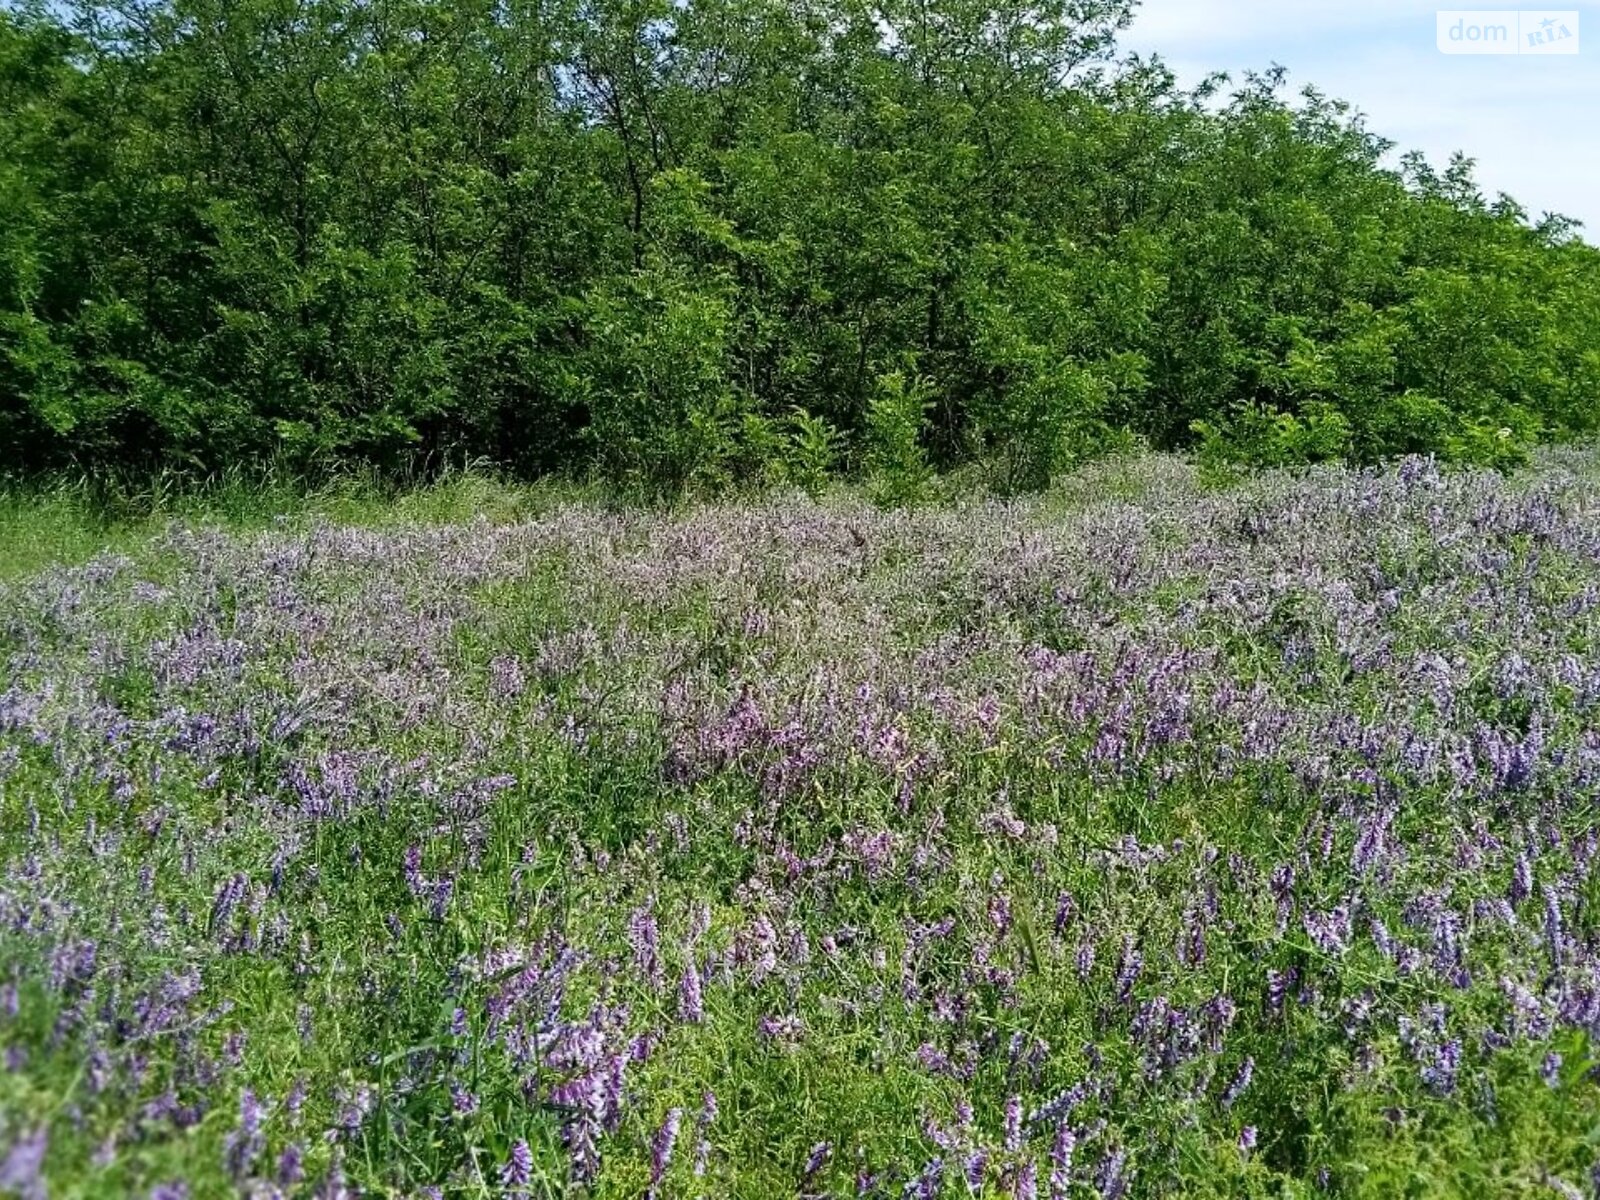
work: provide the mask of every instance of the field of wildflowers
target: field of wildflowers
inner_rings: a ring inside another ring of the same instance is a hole
[[[1600,1151],[1600,827],[1600,473],[1592,456],[1569,450],[1516,477],[1441,473],[1418,459],[1386,471],[1267,475],[1215,492],[1172,458],[1103,464],[1041,500],[885,514],[849,500],[780,499],[648,515],[570,504],[533,520],[362,528],[293,519],[256,533],[181,523],[123,550],[0,583],[0,1194],[33,1197],[1072,1197],[1593,1197]]]

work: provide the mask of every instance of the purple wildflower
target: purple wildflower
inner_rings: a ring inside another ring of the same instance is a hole
[[[1143,958],[1132,936],[1124,936],[1115,979],[1116,994],[1119,1001],[1126,1003],[1131,997],[1134,986],[1143,969]]]
[[[1563,1064],[1563,1057],[1559,1052],[1551,1051],[1545,1056],[1541,1068],[1541,1076],[1547,1086],[1553,1089],[1559,1088],[1561,1081],[1561,1072]]]
[[[1365,819],[1361,822],[1351,861],[1352,873],[1358,877],[1367,875],[1378,860],[1382,851],[1385,831],[1385,819],[1379,815]]]
[[[1565,939],[1563,915],[1560,895],[1554,888],[1547,885],[1543,889],[1546,913],[1545,924],[1545,936],[1551,959],[1558,967],[1564,960],[1564,945]]]
[[[1178,961],[1187,967],[1198,968],[1205,963],[1207,955],[1207,946],[1205,924],[1202,914],[1193,908],[1185,910],[1183,922],[1179,932],[1176,950]]]
[[[285,1188],[292,1188],[304,1178],[303,1155],[301,1147],[296,1143],[290,1143],[279,1155],[276,1166],[276,1178],[279,1185]]]
[[[945,1174],[945,1164],[942,1157],[935,1157],[928,1162],[918,1174],[906,1185],[905,1194],[908,1200],[937,1200]]]
[[[1340,905],[1325,913],[1306,912],[1302,919],[1303,927],[1316,945],[1325,953],[1335,956],[1341,956],[1348,950],[1352,936],[1351,915],[1349,905]]]
[[[1512,879],[1506,896],[1513,905],[1519,905],[1533,894],[1534,886],[1534,875],[1532,863],[1527,854],[1519,854],[1514,863]]]
[[[703,1023],[705,1016],[701,982],[696,965],[692,961],[685,965],[679,988],[679,1011],[681,1019],[687,1023],[694,1024]]]
[[[970,1193],[975,1196],[982,1194],[985,1181],[987,1176],[990,1156],[987,1149],[980,1147],[970,1151],[965,1155],[962,1166],[964,1179]]]
[[[1086,1100],[1090,1090],[1087,1083],[1081,1082],[1065,1090],[1032,1111],[1027,1119],[1031,1125],[1049,1125],[1063,1121]]]
[[[1064,1123],[1059,1126],[1051,1152],[1051,1172],[1049,1178],[1050,1200],[1066,1200],[1072,1188],[1074,1158],[1078,1140],[1075,1131],[1068,1125]]]
[[[48,1130],[42,1126],[32,1132],[24,1134],[15,1141],[0,1162],[0,1189],[16,1193],[23,1200],[44,1200],[47,1190],[42,1171],[49,1144]]]
[[[1031,1161],[1024,1162],[1017,1173],[1013,1194],[1016,1200],[1037,1200],[1038,1195],[1037,1176],[1037,1170],[1035,1164]]]
[[[763,1016],[758,1023],[758,1033],[765,1040],[777,1043],[788,1043],[798,1041],[802,1034],[804,1028],[802,1020],[796,1014]]]
[[[718,1111],[718,1105],[715,1095],[709,1091],[704,1094],[702,1108],[697,1121],[698,1138],[693,1166],[693,1173],[696,1178],[703,1177],[706,1173],[712,1148],[709,1139],[709,1130],[716,1118]]]
[[[365,1084],[358,1084],[349,1088],[340,1087],[335,1095],[339,1108],[338,1127],[346,1131],[352,1132],[359,1129],[365,1122],[372,1110],[375,1099],[373,1089]]]
[[[1120,1147],[1114,1147],[1107,1152],[1096,1173],[1094,1185],[1101,1200],[1120,1200],[1127,1193],[1128,1183],[1126,1173],[1126,1151]]]
[[[507,1188],[525,1188],[531,1183],[534,1163],[530,1147],[526,1141],[520,1139],[511,1146],[506,1162],[501,1166],[499,1175],[502,1185]]]
[[[209,922],[209,930],[213,935],[226,928],[233,914],[242,900],[248,885],[248,878],[242,872],[232,876],[219,886],[214,899]]]
[[[1286,1000],[1298,978],[1298,973],[1293,967],[1283,972],[1270,969],[1267,972],[1267,1007],[1272,1014],[1281,1014]]]
[[[1057,937],[1062,936],[1073,919],[1077,912],[1077,902],[1070,892],[1062,892],[1058,899],[1053,923],[1054,931]]]
[[[225,1139],[225,1159],[228,1170],[236,1181],[241,1181],[250,1173],[256,1159],[264,1150],[264,1140],[261,1130],[265,1109],[250,1088],[241,1093],[239,1105],[239,1120],[236,1129]]]
[[[833,1152],[831,1144],[827,1142],[820,1142],[815,1145],[809,1153],[802,1170],[802,1184],[808,1184],[827,1163],[830,1159]]]
[[[659,928],[650,903],[635,909],[628,918],[627,939],[633,952],[636,966],[656,990],[660,990],[664,981],[659,945]]]
[[[1255,1062],[1253,1057],[1247,1057],[1225,1090],[1222,1099],[1222,1107],[1226,1110],[1232,1107],[1249,1087],[1253,1078]]]
[[[988,901],[988,916],[999,937],[1003,939],[1011,929],[1013,918],[1010,898],[1004,891],[996,890]]]
[[[1021,1150],[1023,1141],[1022,1132],[1022,1117],[1023,1111],[1021,1097],[1013,1095],[1006,1100],[1004,1107],[1004,1150],[1009,1153],[1015,1153]]]
[[[670,1163],[678,1136],[683,1115],[682,1108],[673,1108],[668,1111],[652,1142],[651,1163],[651,1183],[648,1195],[655,1196]]]
[[[475,1114],[479,1111],[480,1103],[479,1098],[474,1092],[458,1083],[452,1083],[450,1088],[453,1112],[459,1116],[470,1116]]]
[[[1461,1064],[1463,1047],[1460,1039],[1452,1039],[1441,1044],[1434,1050],[1430,1061],[1425,1062],[1421,1075],[1424,1083],[1438,1095],[1447,1096],[1454,1093]]]

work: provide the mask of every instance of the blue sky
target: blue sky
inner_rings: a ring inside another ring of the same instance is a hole
[[[1159,53],[1186,83],[1195,82],[1211,70],[1226,70],[1239,80],[1245,68],[1263,68],[1275,62],[1288,67],[1293,85],[1312,83],[1330,95],[1349,100],[1367,114],[1370,128],[1407,149],[1422,149],[1439,166],[1458,148],[1477,159],[1479,180],[1486,193],[1509,192],[1535,215],[1553,210],[1585,221],[1585,239],[1600,244],[1600,5],[1581,5],[1580,54],[1569,56],[1452,56],[1438,52],[1435,14],[1442,7],[1491,8],[1456,0],[1425,4],[1399,0],[1145,0],[1135,23],[1122,39],[1124,49]]]

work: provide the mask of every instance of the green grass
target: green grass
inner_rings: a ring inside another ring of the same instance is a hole
[[[122,552],[140,549],[172,522],[244,532],[284,524],[302,526],[316,522],[373,528],[452,524],[481,519],[496,523],[514,523],[574,502],[601,503],[605,497],[597,488],[562,480],[533,484],[510,481],[486,471],[465,468],[413,486],[386,481],[374,474],[347,474],[316,482],[271,472],[206,480],[86,478],[61,477],[40,481],[0,481],[0,580],[20,578],[55,565],[76,565],[104,552]]]

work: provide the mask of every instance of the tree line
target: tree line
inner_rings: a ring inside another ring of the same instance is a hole
[[[13,471],[116,468],[199,472],[277,461],[312,471],[354,462],[402,473],[469,458],[522,474],[589,473],[656,494],[782,479],[812,485],[855,471],[909,495],[940,469],[973,464],[1000,490],[1036,489],[1073,460],[1133,442],[1264,464],[1424,453],[1473,462],[1510,463],[1536,440],[1590,433],[1600,418],[1600,255],[1567,220],[1482,195],[1463,156],[1439,170],[1415,153],[1399,159],[1349,106],[1270,71],[1185,89],[1161,63],[1117,50],[1135,0],[73,0],[0,9],[0,465]]]

